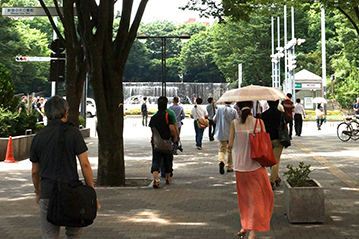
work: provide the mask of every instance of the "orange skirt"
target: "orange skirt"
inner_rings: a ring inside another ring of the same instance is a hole
[[[273,203],[274,199],[272,190],[266,169],[262,167],[254,171],[248,172],[240,172],[236,171],[236,180],[237,190],[238,204],[242,227],[247,230],[258,231],[270,231],[270,221],[273,211]]]

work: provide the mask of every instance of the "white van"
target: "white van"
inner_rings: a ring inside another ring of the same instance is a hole
[[[94,99],[90,98],[85,98],[87,99],[86,102],[87,100],[86,109],[86,117],[92,117],[96,116],[96,104]],[[81,110],[81,104],[80,102],[79,111],[80,112]],[[66,97],[62,97],[65,99],[66,99]]]
[[[87,98],[86,111],[86,117],[92,117],[96,116],[96,105],[95,100],[91,98]]]

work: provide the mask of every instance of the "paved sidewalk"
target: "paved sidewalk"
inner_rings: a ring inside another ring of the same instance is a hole
[[[235,235],[240,228],[240,220],[238,211],[234,173],[219,174],[217,156],[218,142],[208,142],[208,134],[206,129],[204,136],[203,150],[197,150],[194,146],[193,120],[185,120],[182,133],[183,153],[175,157],[173,184],[166,185],[161,181],[161,188],[156,190],[151,187],[97,188],[98,197],[102,207],[93,225],[84,229],[83,238],[122,238],[127,239],[154,238],[158,239],[171,238],[209,238],[216,239],[239,238]],[[284,150],[281,161],[280,174],[288,163],[297,165],[300,160],[310,164],[314,170],[312,177],[318,180],[325,188],[325,222],[321,224],[290,224],[284,214],[283,203],[283,186],[278,187],[275,191],[274,211],[271,222],[271,231],[258,233],[256,238],[271,239],[313,238],[317,239],[342,238],[359,238],[359,159],[358,142],[352,141],[342,143],[336,136],[336,123],[326,123],[321,131],[317,131],[314,122],[306,122],[302,136],[293,138],[292,146]],[[15,164],[0,163],[0,238],[40,238],[39,209],[35,202],[30,172],[31,164],[28,159]],[[141,119],[125,119],[125,142],[126,178],[150,178],[151,150],[149,142],[150,129],[141,125]],[[97,173],[97,138],[87,138],[91,163],[96,177]],[[63,228],[61,234],[65,238]]]

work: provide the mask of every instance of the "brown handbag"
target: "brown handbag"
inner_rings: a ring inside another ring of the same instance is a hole
[[[209,125],[209,120],[207,119],[197,119],[197,124],[198,128],[203,129],[203,128],[207,128]]]

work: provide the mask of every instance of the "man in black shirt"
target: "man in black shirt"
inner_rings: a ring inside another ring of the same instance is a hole
[[[67,182],[74,181],[79,179],[77,168],[76,156],[78,157],[83,175],[85,179],[86,184],[94,188],[92,169],[87,156],[87,147],[78,128],[67,123],[68,104],[62,97],[54,96],[45,104],[45,112],[49,120],[49,125],[36,134],[32,142],[30,153],[30,160],[32,163],[32,180],[34,185],[36,196],[36,201],[40,206],[40,215],[43,238],[59,238],[59,233],[60,227],[52,224],[47,221],[47,209],[54,185],[58,176],[58,170],[56,167],[56,160],[61,159],[61,176],[62,181]],[[66,227],[66,235],[70,238],[80,238],[82,233],[82,228],[70,227]],[[63,136],[68,152],[62,152],[63,148],[61,142]]]
[[[279,186],[281,180],[278,174],[279,169],[280,157],[283,149],[283,145],[280,143],[279,138],[278,130],[281,118],[281,114],[285,114],[283,113],[277,109],[279,101],[278,100],[276,101],[268,101],[269,109],[262,113],[261,118],[265,124],[266,132],[270,134],[271,141],[274,155],[278,163],[275,165],[271,167],[270,181],[273,191],[274,189],[274,185]]]
[[[162,139],[169,140],[172,135],[172,140],[175,144],[177,142],[177,138],[176,133],[174,126],[174,120],[172,116],[167,113],[166,114],[167,104],[168,101],[166,97],[162,96],[158,100],[158,111],[151,119],[149,125],[150,126],[153,134],[153,128],[156,128],[160,135]],[[171,154],[164,153],[155,151],[152,144],[152,155],[153,153],[151,172],[153,175],[154,180],[153,185],[154,189],[159,187],[158,174],[160,168],[161,160],[163,160],[165,171],[166,184],[169,184],[171,180],[170,174],[172,170],[171,165]]]

